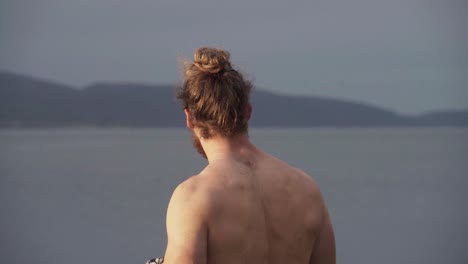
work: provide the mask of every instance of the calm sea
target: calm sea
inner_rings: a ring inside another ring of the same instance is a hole
[[[148,258],[163,254],[166,242],[165,225],[165,210],[172,191],[176,185],[205,166],[205,161],[192,149],[188,132],[181,130],[87,129],[77,130],[62,130],[0,131],[0,180],[1,244],[0,263],[79,264],[87,263],[142,264]],[[258,129],[251,132],[251,140],[265,150],[312,175],[322,187],[332,218],[336,233],[338,262],[356,264],[468,263],[468,194],[468,129]]]

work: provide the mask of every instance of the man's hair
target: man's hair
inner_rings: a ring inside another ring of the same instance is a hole
[[[225,137],[231,137],[239,133],[247,132],[248,124],[248,108],[250,93],[252,86],[251,82],[247,80],[236,70],[232,66],[229,60],[230,56],[229,52],[221,49],[206,47],[202,47],[197,49],[194,55],[194,61],[190,63],[186,63],[183,75],[183,83],[177,92],[177,98],[181,101],[183,109],[187,109],[192,115],[192,121],[194,126],[200,129],[200,136],[207,139],[217,135]]]

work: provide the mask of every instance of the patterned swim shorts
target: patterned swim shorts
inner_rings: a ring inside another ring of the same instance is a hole
[[[147,261],[146,264],[160,264],[164,263],[164,257],[157,257],[159,258],[154,258]]]

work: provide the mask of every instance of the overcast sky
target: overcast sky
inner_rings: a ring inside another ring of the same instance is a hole
[[[468,0],[303,0],[299,1],[273,0],[195,0],[189,1],[165,0],[0,0],[0,70],[8,70],[82,87],[97,81],[132,81],[156,83],[176,83],[179,77],[178,58],[191,58],[195,48],[204,45],[223,47],[231,52],[233,62],[253,79],[257,87],[283,93],[306,94],[366,102],[404,113],[420,113],[424,111],[454,108],[468,108]]]

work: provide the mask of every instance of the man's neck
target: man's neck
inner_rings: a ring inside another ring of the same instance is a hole
[[[209,163],[217,160],[228,159],[236,159],[244,157],[257,150],[255,146],[250,142],[247,133],[242,133],[229,138],[225,137],[216,136],[209,139],[205,139],[201,138],[200,141],[205,152]]]

